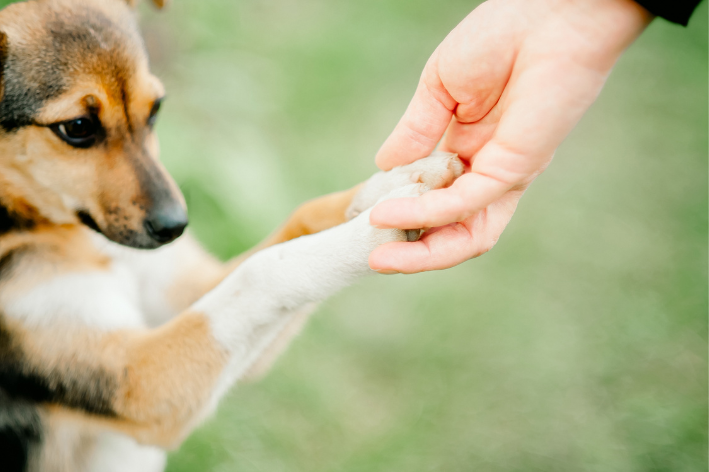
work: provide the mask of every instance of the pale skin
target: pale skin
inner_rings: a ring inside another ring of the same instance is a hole
[[[409,273],[448,268],[485,253],[493,247],[510,220],[523,193],[551,161],[554,152],[599,94],[617,59],[653,19],[652,15],[632,0],[490,0],[477,8],[450,33],[432,54],[425,67],[415,94],[405,113],[376,156],[376,164],[384,171],[430,155],[434,149],[457,153],[466,165],[466,172],[448,188],[436,190],[419,197],[388,200],[376,206],[370,214],[370,223],[380,228],[430,228],[418,242],[394,242],[378,247],[369,257],[370,268],[383,273]]]

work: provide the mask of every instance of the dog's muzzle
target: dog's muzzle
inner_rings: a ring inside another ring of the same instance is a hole
[[[173,204],[168,206],[156,209],[150,212],[144,221],[144,227],[149,236],[155,241],[161,244],[169,243],[179,237],[183,232],[188,223],[188,217],[186,212],[182,205],[177,204]]]

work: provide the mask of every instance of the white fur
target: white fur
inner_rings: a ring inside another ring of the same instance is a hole
[[[397,189],[413,183],[422,183],[429,189],[440,188],[463,172],[463,165],[456,154],[437,151],[425,159],[418,160],[408,165],[396,167],[387,172],[379,172],[373,175],[365,184],[364,188],[356,195],[347,211],[348,219],[352,218],[367,209],[372,207],[379,199]]]
[[[260,251],[243,263],[218,286],[194,305],[193,309],[206,313],[211,320],[213,336],[232,356],[215,391],[215,396],[220,396],[249,369],[266,347],[270,345],[295,314],[306,306],[323,300],[363,276],[374,273],[368,266],[368,256],[373,249],[386,242],[407,240],[405,232],[397,229],[383,230],[369,226],[369,209],[350,222],[313,235],[303,237]],[[417,196],[425,190],[424,184],[412,184],[390,193],[390,197]]]
[[[125,266],[119,262],[114,262],[109,271],[87,271],[62,274],[34,286],[25,292],[3,291],[0,297],[3,312],[8,316],[22,321],[27,327],[50,326],[57,322],[83,325],[104,330],[124,328],[139,328],[145,326],[143,316],[139,308],[139,290],[135,278]]]
[[[454,155],[438,155],[373,177],[354,200],[351,215],[359,215],[347,223],[313,235],[301,237],[256,253],[242,264],[216,287],[193,305],[190,309],[202,312],[209,318],[213,337],[229,354],[230,358],[202,415],[207,414],[232,384],[245,374],[263,352],[298,314],[363,276],[373,273],[368,266],[368,256],[377,246],[390,241],[406,241],[406,232],[396,229],[382,230],[369,226],[369,207],[382,198],[416,196],[460,174],[462,166]],[[198,259],[206,257],[204,251],[188,238],[151,252],[122,248],[98,235],[92,240],[96,246],[113,260],[109,271],[63,273],[20,294],[6,290],[0,295],[0,309],[29,325],[48,325],[59,319],[107,330],[155,325],[175,315],[175,307],[171,306],[167,290],[180,272],[197,265]],[[154,447],[140,445],[131,438],[107,432],[99,435],[89,460],[87,471],[116,472],[156,472],[164,469],[165,453]]]
[[[166,452],[156,447],[138,444],[134,439],[123,435],[111,432],[104,432],[98,435],[94,448],[88,459],[85,472],[159,472],[165,469],[167,456]]]
[[[139,290],[138,304],[147,325],[152,327],[160,325],[178,314],[180,310],[170,301],[168,289],[183,272],[197,268],[203,271],[213,268],[204,266],[212,262],[216,267],[216,261],[187,233],[177,240],[165,246],[149,251],[122,246],[109,240],[97,233],[92,232],[92,240],[96,247],[130,272]]]

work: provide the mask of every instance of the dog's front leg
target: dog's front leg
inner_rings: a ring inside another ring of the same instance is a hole
[[[224,264],[212,257],[188,234],[166,247],[146,253],[113,247],[118,257],[128,263],[143,282],[143,310],[148,316],[151,325],[160,324],[175,316],[217,285],[242,262],[257,252],[271,246],[304,236],[314,234],[344,223],[371,206],[380,198],[392,190],[411,183],[423,183],[433,189],[449,185],[462,171],[462,164],[454,155],[438,153],[430,157],[411,164],[376,174],[366,182],[350,189],[316,198],[301,205],[292,213],[285,223],[254,248]]]
[[[313,235],[303,237],[260,251],[247,260],[217,287],[194,305],[192,309],[206,314],[210,320],[215,338],[230,354],[229,366],[225,371],[216,390],[218,395],[229,385],[248,371],[281,332],[299,312],[324,299],[361,277],[372,272],[367,263],[369,253],[378,245],[389,241],[406,240],[406,233],[399,230],[376,230],[368,225],[368,213],[348,223]]]
[[[0,345],[3,379],[14,379],[10,387],[23,386],[12,395],[31,395],[28,399],[45,403],[48,412],[57,421],[77,421],[127,434],[141,442],[173,448],[211,411],[228,387],[241,377],[299,310],[327,297],[370,271],[367,262],[368,254],[378,245],[388,241],[406,240],[406,232],[398,230],[380,230],[371,228],[366,213],[343,225],[266,249],[250,258],[216,288],[173,320],[154,330],[128,330],[108,332],[60,326],[49,328],[26,327],[16,320],[0,318],[0,336],[14,341]],[[420,189],[421,184],[410,186],[404,195],[412,195]]]
[[[165,247],[150,251],[137,250],[121,247],[97,237],[97,245],[118,261],[126,265],[141,281],[141,307],[149,325],[156,326],[164,323],[174,317],[216,286],[248,257],[265,248],[303,236],[319,232],[347,221],[346,211],[361,185],[352,189],[323,196],[300,205],[290,216],[285,223],[254,248],[224,263],[209,254],[189,233]]]
[[[51,415],[77,417],[83,421],[127,434],[142,442],[167,447],[176,446],[215,405],[231,384],[243,376],[294,317],[304,308],[329,296],[360,277],[369,274],[368,256],[375,247],[386,242],[407,240],[407,231],[375,229],[369,225],[369,209],[349,222],[325,231],[271,247],[252,256],[210,292],[174,319],[154,330],[130,330],[107,332],[57,327],[52,329],[23,327],[20,323],[7,320],[0,324],[0,334],[14,343],[0,344],[4,377],[14,379],[12,385],[33,385],[31,400],[45,402]],[[389,197],[416,196],[429,187],[424,183],[405,185],[389,193]],[[379,193],[388,189],[375,181],[370,190]],[[438,161],[438,169],[447,163]]]
[[[417,183],[423,184],[419,188],[434,189],[446,186],[453,182],[463,171],[462,163],[454,154],[444,153],[434,153],[434,155],[411,164],[376,174],[366,182],[352,189],[313,200],[302,205],[281,228],[260,245],[257,249],[306,235],[320,232],[351,219],[370,208],[381,198],[391,197],[391,192],[400,192],[402,188]],[[267,342],[267,347],[262,347],[257,350],[257,360],[250,362],[250,368],[246,374],[247,378],[258,377],[266,371],[304,324],[312,308],[305,307],[292,316],[285,326],[280,328],[277,337]],[[349,250],[349,248],[325,259],[333,261]],[[326,278],[329,272],[326,265],[322,272]],[[409,232],[408,237],[418,236],[419,232]],[[318,256],[308,256],[308,260],[316,260]],[[304,262],[306,268],[308,263]]]

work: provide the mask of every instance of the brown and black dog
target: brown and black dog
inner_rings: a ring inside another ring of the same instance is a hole
[[[0,12],[0,330],[0,471],[162,471],[166,448],[175,447],[211,411],[230,386],[250,373],[264,368],[296,330],[314,304],[369,272],[367,254],[382,242],[415,240],[420,231],[378,230],[368,225],[368,208],[382,198],[410,196],[450,184],[463,169],[454,155],[436,155],[370,178],[364,185],[306,203],[275,233],[251,253],[224,265],[216,261],[186,235],[178,239],[187,224],[186,206],[178,188],[158,160],[158,141],[152,128],[165,90],[150,70],[131,5],[121,0],[36,0],[11,5]]]

